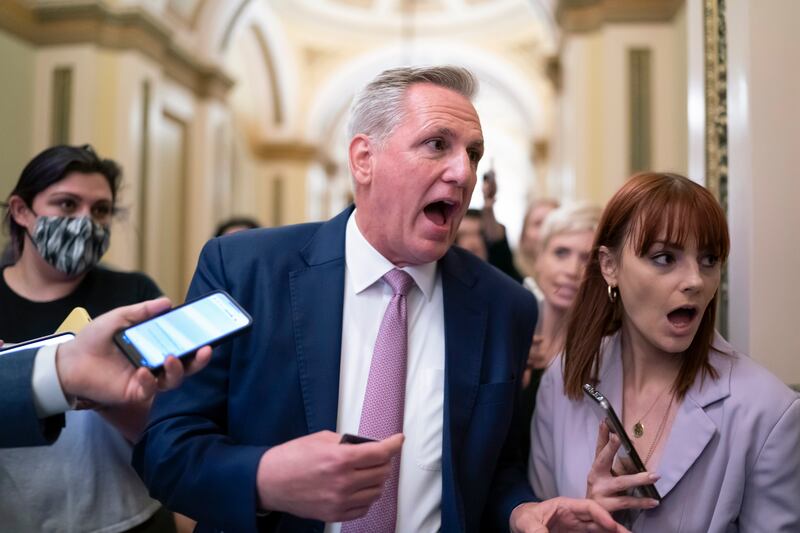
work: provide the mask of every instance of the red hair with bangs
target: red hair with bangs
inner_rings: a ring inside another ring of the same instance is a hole
[[[714,254],[722,264],[727,258],[730,244],[726,216],[718,202],[708,190],[685,177],[677,174],[645,172],[632,176],[610,200],[602,215],[582,282],[569,314],[563,362],[565,391],[568,397],[576,400],[581,399],[583,383],[597,384],[601,358],[600,348],[603,338],[618,331],[622,324],[622,305],[609,301],[607,283],[602,275],[598,250],[603,246],[619,257],[624,246],[629,242],[637,255],[643,257],[655,242],[665,240],[668,244],[683,247],[690,236],[695,238],[699,249]],[[683,362],[672,388],[681,400],[697,376],[717,378],[717,374],[709,362],[709,353],[713,339],[718,291],[707,306],[695,337],[683,356]]]

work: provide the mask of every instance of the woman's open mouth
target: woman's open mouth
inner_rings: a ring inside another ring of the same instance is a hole
[[[673,310],[666,315],[670,323],[677,329],[685,329],[691,324],[698,313],[697,307],[692,306],[683,306]]]

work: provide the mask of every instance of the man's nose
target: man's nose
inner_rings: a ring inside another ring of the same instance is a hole
[[[447,171],[444,177],[446,181],[454,182],[460,186],[466,187],[469,183],[476,181],[475,169],[472,164],[470,156],[466,151],[456,151],[450,158]]]

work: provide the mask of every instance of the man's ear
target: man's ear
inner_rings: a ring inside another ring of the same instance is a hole
[[[608,285],[614,287],[618,286],[617,274],[618,268],[618,264],[616,256],[609,250],[609,248],[603,245],[599,247],[598,255],[601,272],[605,280]]]
[[[22,198],[17,195],[12,195],[8,201],[8,211],[14,222],[23,227],[29,227],[31,223],[35,221],[36,216]]]
[[[351,173],[357,185],[367,186],[371,182],[373,173],[372,166],[374,151],[374,146],[370,138],[363,134],[357,134],[351,141],[349,147],[349,164]]]

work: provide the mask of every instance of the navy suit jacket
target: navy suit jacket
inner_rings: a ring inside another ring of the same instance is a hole
[[[64,415],[57,415],[40,420],[37,416],[33,399],[32,384],[33,363],[38,349],[31,349],[0,356],[0,407],[0,448],[51,444],[58,436],[64,424]]]
[[[352,207],[328,222],[249,231],[213,240],[204,246],[187,300],[219,288],[227,291],[254,317],[252,331],[216,349],[209,366],[175,390],[156,397],[146,432],[134,451],[134,465],[154,496],[171,509],[199,520],[199,531],[322,531],[324,524],[276,512],[257,519],[256,471],[261,456],[269,447],[321,430],[336,431],[345,265],[345,229]],[[527,431],[528,421],[512,421],[518,380],[527,355],[537,314],[535,298],[505,275],[461,249],[453,248],[438,262],[442,277],[445,324],[445,389],[441,511],[443,531],[507,530],[510,512],[517,504],[535,498],[526,479],[525,459],[517,453],[517,431]]]

